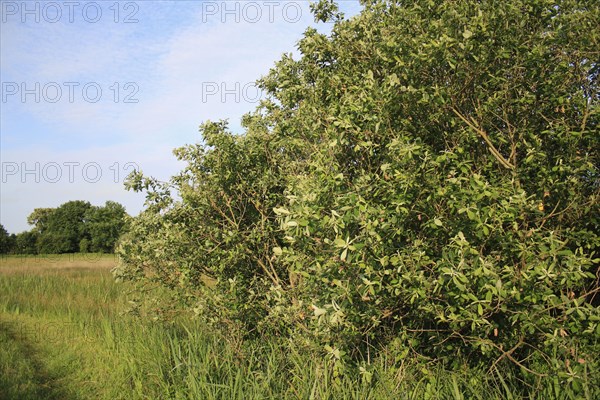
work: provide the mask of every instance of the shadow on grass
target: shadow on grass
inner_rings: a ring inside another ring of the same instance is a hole
[[[21,335],[7,323],[0,320],[0,400],[78,400],[73,394],[68,392],[58,384],[61,376],[55,372],[48,371],[45,366],[35,348]]]

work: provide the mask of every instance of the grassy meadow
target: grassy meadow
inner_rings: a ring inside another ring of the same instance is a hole
[[[128,307],[128,285],[113,281],[110,269],[116,264],[113,256],[64,255],[60,256],[3,256],[0,265],[0,400],[55,399],[300,399],[472,399],[516,398],[517,388],[510,385],[514,380],[497,370],[479,373],[468,370],[450,373],[397,360],[385,352],[354,373],[336,374],[327,358],[317,359],[304,354],[282,352],[277,338],[248,343],[216,334],[191,317],[169,324],[139,319],[124,312]],[[529,398],[563,398],[560,385],[550,381],[530,392]]]

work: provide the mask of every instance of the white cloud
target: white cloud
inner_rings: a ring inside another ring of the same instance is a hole
[[[288,15],[282,14],[283,1],[274,9],[273,22],[268,21],[268,2],[253,2],[262,7],[262,18],[256,23],[250,23],[255,15],[250,7],[238,15],[241,23],[235,23],[235,15],[225,13],[226,23],[221,22],[222,14],[211,14],[208,3],[221,7],[226,2],[141,2],[135,16],[140,22],[132,24],[113,23],[113,2],[102,3],[104,19],[96,24],[82,22],[49,24],[21,23],[17,18],[1,25],[1,82],[27,83],[29,89],[38,81],[42,87],[50,82],[57,82],[65,92],[58,103],[49,103],[44,96],[38,104],[30,94],[23,103],[18,94],[2,104],[2,168],[23,163],[31,169],[38,161],[41,168],[51,162],[64,166],[67,162],[98,163],[104,175],[102,180],[93,184],[80,177],[72,183],[64,180],[54,183],[32,181],[34,175],[4,177],[1,194],[1,222],[12,232],[27,229],[26,217],[35,207],[55,207],[69,200],[82,199],[98,204],[110,199],[124,203],[130,213],[137,213],[143,202],[143,197],[123,190],[122,176],[114,183],[115,171],[110,169],[116,162],[121,169],[127,162],[135,162],[148,174],[166,179],[182,167],[171,154],[172,148],[199,141],[198,126],[203,121],[229,118],[231,127],[237,131],[240,116],[256,107],[254,100],[234,92],[267,73],[284,52],[296,52],[295,45],[304,30],[312,21],[307,2],[294,2],[302,7],[302,19],[295,23],[289,22],[295,18],[290,7]],[[81,88],[90,81],[96,83],[103,89],[100,101],[93,103],[83,98]],[[139,103],[129,104],[122,100],[136,88],[124,88],[127,82],[134,82],[140,90],[133,96]],[[78,82],[73,103],[68,101],[68,89],[63,82]],[[357,2],[343,2],[343,8],[356,12]],[[203,95],[203,89],[214,89],[216,84],[217,93]],[[127,13],[121,7],[119,17],[121,21]],[[113,101],[117,87],[119,91],[118,102]],[[247,87],[247,96],[255,93]]]

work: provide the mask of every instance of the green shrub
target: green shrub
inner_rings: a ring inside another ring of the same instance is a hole
[[[410,355],[443,362],[448,365],[511,366],[529,381],[552,373],[577,390],[591,370],[597,381],[600,322],[598,291],[599,207],[598,62],[600,6],[594,1],[474,1],[456,2],[421,0],[411,2],[363,1],[364,9],[355,19],[343,20],[332,3],[320,2],[315,8],[316,17],[337,19],[330,37],[309,28],[298,45],[303,55],[298,61],[287,55],[258,83],[269,95],[256,112],[244,117],[245,135],[229,134],[225,123],[205,123],[201,128],[203,143],[176,150],[176,155],[189,165],[167,184],[134,173],[128,187],[148,191],[147,211],[132,221],[131,230],[121,243],[118,276],[170,286],[179,299],[213,322],[249,332],[291,335],[325,351],[334,360],[366,359],[374,348],[395,341],[399,360]]]

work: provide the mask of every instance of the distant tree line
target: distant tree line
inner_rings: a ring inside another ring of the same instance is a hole
[[[104,206],[94,206],[86,201],[77,200],[67,202],[56,208],[37,208],[28,216],[27,221],[33,228],[18,234],[9,234],[4,227],[0,224],[0,254],[56,254],[81,252],[85,253],[90,252],[112,253],[118,239],[125,228],[127,215],[124,206],[114,201],[107,201]]]

